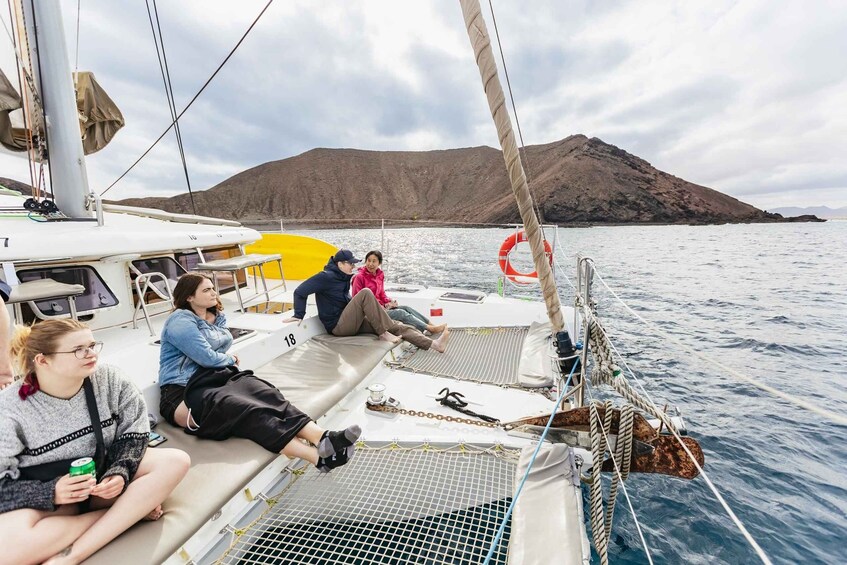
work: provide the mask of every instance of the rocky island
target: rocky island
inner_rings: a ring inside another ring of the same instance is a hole
[[[375,218],[477,223],[511,223],[520,221],[500,150],[483,147],[428,151],[370,151],[351,149],[316,149],[288,158],[263,164],[237,174],[209,189],[193,194],[198,214],[233,219],[245,222],[322,220],[321,225],[338,225],[342,219]],[[646,161],[602,140],[575,134],[557,142],[527,147],[524,163],[528,173],[530,188],[544,222],[565,225],[617,224],[704,224],[787,221],[781,215],[768,213],[715,190],[683,180],[653,167]],[[118,204],[156,208],[179,213],[193,213],[188,193],[167,198],[157,197],[125,199]],[[800,221],[816,221],[808,216]]]

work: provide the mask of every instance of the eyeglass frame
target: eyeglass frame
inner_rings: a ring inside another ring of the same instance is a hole
[[[57,351],[45,353],[45,355],[64,354],[74,354],[77,359],[83,359],[87,358],[89,351],[95,355],[99,354],[103,347],[104,343],[101,341],[96,341],[92,344],[85,346],[81,346],[70,351]],[[81,352],[82,356],[79,356]]]

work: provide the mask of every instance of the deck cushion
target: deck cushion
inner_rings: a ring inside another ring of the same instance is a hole
[[[255,371],[256,375],[274,384],[298,408],[316,419],[324,414],[362,381],[380,361],[392,346],[387,342],[378,340],[376,336],[364,335],[345,337],[318,335],[304,346],[279,357]]]
[[[21,283],[12,287],[10,298],[6,303],[11,304],[55,298],[60,298],[79,295],[85,292],[85,286],[78,284],[67,284],[58,282],[50,278]]]
[[[85,562],[93,564],[136,564],[160,563],[168,558],[230,499],[277,456],[249,441],[236,438],[220,442],[195,438],[163,422],[155,430],[169,439],[162,447],[178,448],[190,453],[192,464],[189,473],[164,504],[165,514],[158,522],[140,522]],[[371,336],[338,337],[319,335],[254,371],[256,375],[276,385],[290,401],[313,418],[319,418],[361,382],[381,360],[392,345]]]

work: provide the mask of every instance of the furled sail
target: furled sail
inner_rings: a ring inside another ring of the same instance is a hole
[[[77,76],[76,87],[77,107],[79,112],[80,126],[84,153],[87,155],[98,151],[107,145],[117,131],[124,126],[124,119],[119,109],[105,91],[96,81],[93,72],[78,72]]]
[[[80,133],[85,155],[95,153],[107,145],[113,137],[124,125],[124,119],[119,109],[105,91],[96,81],[92,72],[80,72],[77,77],[76,94],[80,125]],[[27,131],[22,125],[22,113],[17,111],[22,109],[22,98],[4,73],[0,69],[0,144],[9,151],[21,152],[27,150]],[[36,131],[33,137],[37,139],[40,132]],[[38,118],[37,123],[43,122]],[[40,117],[40,108],[37,115]]]

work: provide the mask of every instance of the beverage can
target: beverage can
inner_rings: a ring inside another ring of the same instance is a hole
[[[89,474],[93,476],[96,474],[96,466],[94,460],[90,457],[85,457],[76,460],[71,463],[69,474],[72,476],[77,476]]]

